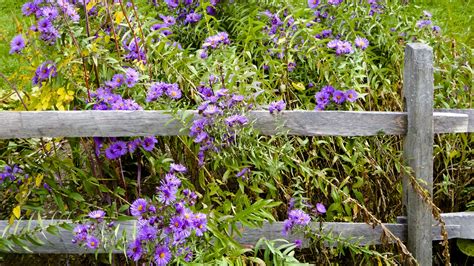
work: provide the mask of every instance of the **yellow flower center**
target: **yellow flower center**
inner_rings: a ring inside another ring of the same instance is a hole
[[[142,211],[143,210],[143,206],[141,205],[140,204],[137,208],[138,211]]]
[[[165,253],[163,252],[161,252],[159,256],[162,260],[165,256]]]

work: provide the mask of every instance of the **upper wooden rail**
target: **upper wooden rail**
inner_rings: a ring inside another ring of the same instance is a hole
[[[187,134],[182,130],[184,125],[176,119],[184,112],[194,112],[194,118],[198,117],[195,111],[183,111],[175,115],[165,111],[39,111],[21,112],[5,111],[0,113],[0,139],[50,137],[115,137],[138,136],[170,136]],[[405,135],[407,130],[407,114],[403,112],[337,111],[308,111],[297,110],[293,111],[285,111],[277,115],[272,115],[267,111],[251,111],[248,116],[255,121],[254,127],[264,135],[271,135],[283,132],[287,132],[292,135],[317,136],[372,136],[381,134],[386,135]],[[433,113],[434,123],[434,133],[451,133],[474,132],[474,110],[451,110],[454,112],[437,112]]]

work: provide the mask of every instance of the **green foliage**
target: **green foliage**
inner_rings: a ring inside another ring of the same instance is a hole
[[[313,206],[320,202],[329,208],[320,221],[368,221],[364,208],[380,220],[390,222],[401,213],[401,138],[390,136],[358,137],[299,137],[286,135],[264,136],[252,128],[252,122],[238,130],[231,144],[219,146],[203,164],[199,163],[200,147],[192,137],[187,136],[192,114],[178,112],[184,109],[195,109],[205,102],[199,92],[200,86],[208,86],[211,75],[219,78],[215,90],[224,87],[231,93],[242,95],[256,109],[267,109],[270,102],[284,99],[288,109],[313,109],[316,105],[314,96],[323,86],[331,85],[341,90],[355,89],[360,96],[356,102],[330,106],[337,110],[403,111],[402,76],[405,43],[416,41],[424,42],[433,47],[435,55],[435,108],[472,108],[472,47],[451,28],[469,26],[469,8],[461,10],[462,5],[442,4],[443,9],[465,15],[458,20],[447,20],[438,11],[434,13],[433,22],[443,21],[441,34],[428,28],[418,28],[416,24],[423,10],[414,4],[403,6],[394,1],[387,1],[380,14],[370,15],[370,6],[357,0],[346,1],[340,6],[323,6],[331,18],[319,21],[303,1],[256,0],[224,2],[217,7],[217,16],[211,16],[204,12],[210,1],[201,0],[196,12],[203,13],[199,23],[171,26],[172,34],[163,37],[163,29],[154,31],[150,28],[161,21],[160,15],[176,14],[162,2],[156,7],[145,1],[135,1],[136,7],[106,6],[92,0],[86,9],[96,8],[97,13],[85,20],[84,7],[76,8],[81,18],[78,24],[66,19],[60,21],[60,38],[52,45],[46,45],[39,33],[27,29],[36,19],[18,15],[14,23],[3,15],[0,21],[9,27],[0,30],[0,73],[6,74],[11,84],[0,81],[0,110],[86,110],[95,108],[94,95],[115,75],[133,67],[141,74],[138,84],[132,88],[121,86],[113,91],[125,99],[132,99],[147,110],[168,110],[183,130],[183,136],[159,137],[155,149],[126,154],[118,160],[107,160],[103,150],[115,140],[104,138],[102,150],[92,138],[9,140],[0,142],[0,168],[17,163],[30,178],[22,183],[10,183],[2,187],[0,218],[13,220],[23,218],[70,218],[81,221],[89,211],[99,208],[107,212],[108,218],[126,220],[133,199],[154,194],[171,162],[186,164],[190,178],[182,181],[184,187],[197,191],[199,198],[196,208],[208,215],[208,233],[204,235],[205,244],[195,247],[195,262],[224,265],[279,264],[291,265],[300,261],[325,264],[340,260],[361,264],[398,263],[401,259],[395,247],[361,247],[356,242],[329,235],[307,232],[314,246],[302,250],[284,240],[260,240],[255,247],[242,246],[238,241],[242,227],[257,228],[266,223],[286,219],[290,199]],[[435,201],[444,211],[459,211],[474,207],[472,196],[473,134],[436,135],[435,158]],[[355,48],[352,54],[338,55],[326,46],[331,39],[314,37],[328,28],[342,39],[353,42],[356,37],[366,37],[370,43],[366,50]],[[184,95],[178,100],[146,101],[147,91],[153,82],[177,83]],[[15,245],[25,247],[25,241],[40,245],[42,241],[25,232],[0,239],[0,248],[5,251]],[[209,49],[207,58],[200,57],[205,39],[219,32],[229,33],[231,43],[217,49]],[[31,84],[36,69],[48,59],[56,65],[58,74],[39,84]],[[20,55],[8,55],[8,41],[18,33],[23,33],[29,43]],[[216,120],[212,133],[216,142],[223,145],[229,132],[222,117]],[[147,58],[125,59],[126,46],[137,39]],[[272,19],[263,14],[267,10],[278,15],[284,28],[278,35],[267,34]],[[2,14],[12,14],[12,1],[0,4]],[[248,167],[250,171],[243,179],[236,174]],[[123,238],[117,244],[123,251],[127,243]],[[58,226],[49,226],[45,231],[56,233]],[[226,116],[242,111],[232,109]],[[288,67],[291,62],[296,64],[294,71]],[[133,138],[119,138],[129,142]],[[456,46],[451,36],[457,38]]]

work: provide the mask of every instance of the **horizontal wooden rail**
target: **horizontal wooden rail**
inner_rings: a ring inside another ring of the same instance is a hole
[[[46,111],[16,112],[6,111],[0,113],[0,139],[50,137],[115,137],[138,136],[171,136],[186,134],[182,131],[183,125],[168,112],[162,111]],[[270,135],[285,132],[293,135],[316,136],[371,136],[380,134],[389,135],[402,135],[406,133],[407,116],[405,112],[327,111],[285,111],[277,115],[272,115],[267,111],[253,111],[249,113],[250,118],[255,121],[254,127],[263,134]],[[458,113],[434,112],[434,133],[451,133],[474,132],[474,124],[469,123],[473,116],[465,113]],[[181,111],[195,113],[194,111]]]
[[[363,223],[322,222],[324,223],[313,223],[312,226],[316,233],[320,230],[321,234],[331,234],[335,237],[339,237],[348,241],[362,245],[374,245],[381,244],[382,229],[381,226],[373,226]],[[53,235],[45,230],[35,233],[38,238],[46,244],[39,246],[24,240],[24,244],[34,253],[78,254],[83,253],[93,253],[94,251],[89,249],[81,248],[71,242],[73,236],[72,232],[59,227],[59,231],[57,235]],[[457,238],[474,239],[474,229],[471,227],[474,220],[474,212],[463,212],[457,213],[441,214],[446,224],[449,238]],[[283,222],[265,223],[262,228],[254,229],[241,228],[242,237],[235,236],[234,238],[240,243],[246,245],[254,245],[263,237],[271,240],[283,238],[282,234],[283,226]],[[60,223],[71,223],[71,221],[65,220],[43,220],[40,227],[37,220],[30,221],[17,221],[12,225],[8,226],[8,221],[0,221],[0,236],[5,237],[14,232],[18,233],[27,230],[32,230],[36,227],[40,228],[46,228],[50,225],[54,225]],[[392,233],[403,241],[407,240],[407,225],[402,223],[386,223],[385,225]],[[120,225],[120,236],[124,230],[130,240],[135,229],[136,224],[135,220],[116,223]],[[440,226],[434,225],[432,229],[433,236],[433,240],[441,240]],[[303,238],[301,235],[290,235],[284,238],[290,241]],[[17,253],[27,253],[29,252],[17,246],[12,250]],[[401,222],[404,218],[399,218]],[[120,251],[115,251],[115,253],[120,253]],[[326,243],[328,246],[332,243]]]

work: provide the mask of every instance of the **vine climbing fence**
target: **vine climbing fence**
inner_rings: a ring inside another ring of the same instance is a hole
[[[272,135],[286,130],[290,135],[313,136],[356,136],[405,135],[403,151],[404,160],[412,171],[405,173],[404,180],[403,200],[405,213],[398,218],[396,223],[385,223],[379,224],[330,222],[316,223],[312,226],[322,234],[329,233],[356,241],[362,245],[383,243],[387,230],[395,237],[407,243],[408,250],[421,265],[432,265],[432,241],[447,238],[474,239],[474,212],[445,213],[441,215],[444,227],[432,217],[433,207],[429,200],[433,192],[433,144],[434,134],[453,133],[474,133],[474,109],[457,110],[433,110],[433,68],[432,49],[426,45],[416,43],[407,45],[405,52],[404,87],[405,112],[299,111],[285,111],[276,117],[265,111],[252,111],[249,116],[255,121],[254,126],[261,134]],[[172,136],[184,134],[181,123],[173,121],[173,115],[165,111],[67,111],[13,112],[0,112],[0,139],[54,137],[93,137],[158,136]],[[0,221],[0,236],[7,239],[10,235],[20,233],[33,234],[42,239],[43,246],[35,242],[9,246],[13,253],[64,253],[68,254],[94,252],[93,250],[78,249],[71,241],[73,237],[72,232],[56,225],[72,223],[68,220],[19,220],[10,225],[8,221]],[[265,223],[263,227],[257,229],[241,228],[241,235],[237,238],[241,244],[253,245],[262,237],[269,239],[280,239],[283,226],[283,222]],[[121,222],[119,228],[127,234],[132,235],[136,221]],[[288,240],[295,240],[301,236],[289,234]],[[412,177],[419,181],[420,187],[414,187]],[[427,192],[428,197],[421,197],[420,188]],[[199,118],[196,111],[181,111],[194,113],[194,117]]]

